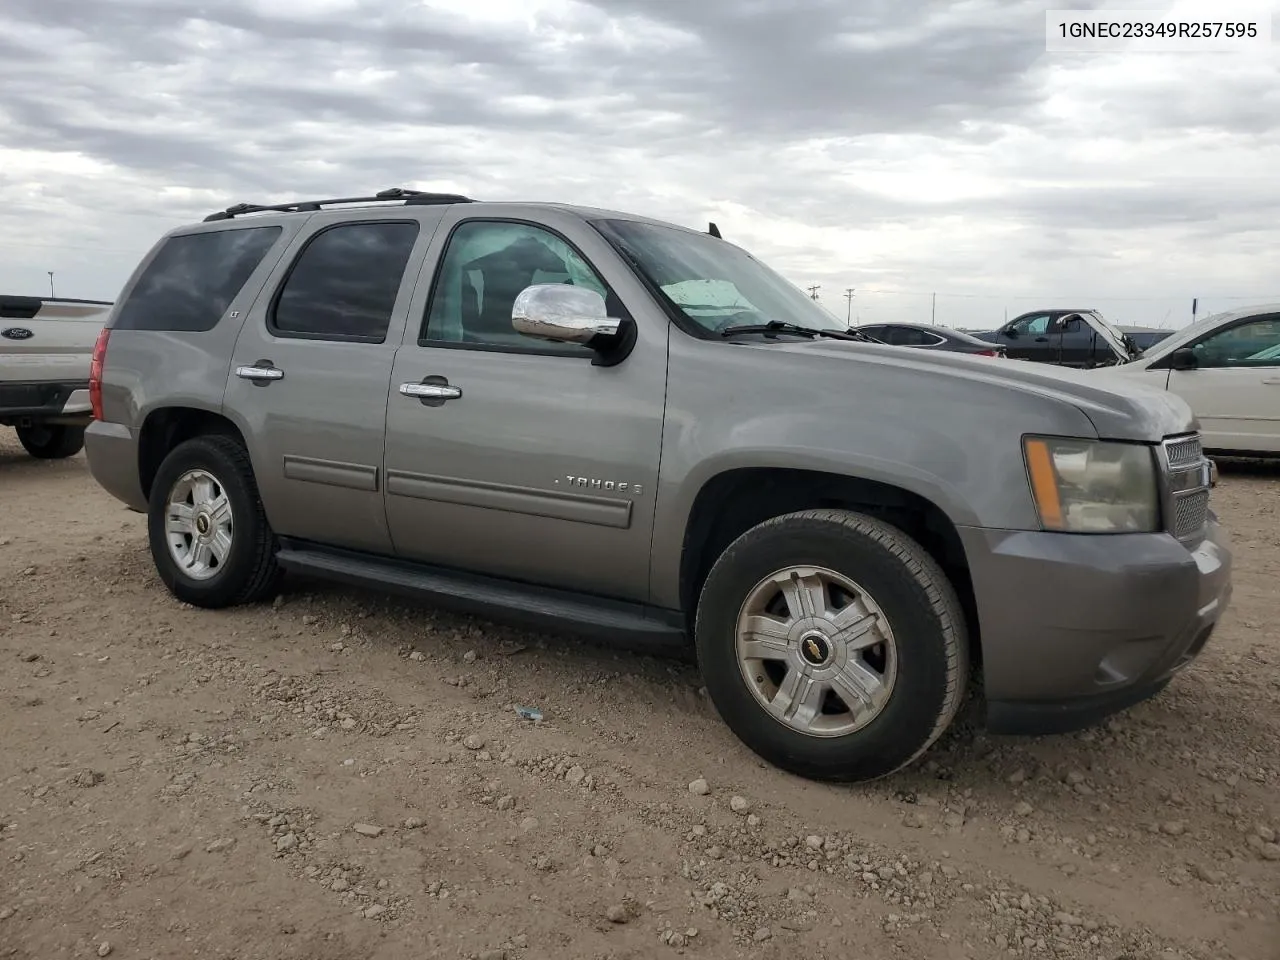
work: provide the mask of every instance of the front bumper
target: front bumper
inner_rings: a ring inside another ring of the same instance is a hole
[[[1154,695],[1201,651],[1229,602],[1231,591],[1231,555],[1226,534],[1210,513],[1203,541],[1187,546],[1168,534],[1083,535],[963,528],[959,531],[968,556],[980,626],[988,728],[995,733],[1040,734],[1077,730]]]

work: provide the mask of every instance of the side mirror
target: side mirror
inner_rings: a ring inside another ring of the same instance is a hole
[[[1191,348],[1183,347],[1173,351],[1169,358],[1169,368],[1175,370],[1191,370],[1198,367],[1198,359],[1195,353]]]
[[[1017,328],[1013,326],[1010,326],[1005,328],[1001,331],[1005,336],[1011,339],[1015,339],[1019,337],[1019,332]]]
[[[619,332],[622,320],[608,317],[605,299],[598,293],[587,288],[565,284],[534,284],[523,289],[512,304],[512,326],[521,334],[539,339],[568,343],[587,344],[595,338],[613,336]]]

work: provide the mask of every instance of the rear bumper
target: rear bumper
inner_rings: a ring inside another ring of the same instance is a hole
[[[127,426],[95,420],[87,428],[85,434],[85,453],[91,475],[101,487],[135,511],[146,512],[147,502],[140,480],[137,438]]]
[[[0,382],[0,423],[19,425],[37,422],[88,423],[91,419],[91,408],[87,382],[81,381],[62,382],[52,381]]]
[[[967,552],[977,600],[990,731],[998,733],[1039,734],[1076,730],[1155,695],[1202,651],[1231,597],[1231,554],[1225,533],[1211,514],[1205,539],[1189,548],[1167,534],[1092,536],[963,528],[960,532]]]

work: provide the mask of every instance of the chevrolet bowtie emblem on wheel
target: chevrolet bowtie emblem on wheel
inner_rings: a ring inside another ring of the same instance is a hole
[[[823,664],[829,659],[831,650],[829,642],[823,637],[816,634],[811,634],[804,637],[801,642],[801,651],[805,660],[812,665],[819,666]]]

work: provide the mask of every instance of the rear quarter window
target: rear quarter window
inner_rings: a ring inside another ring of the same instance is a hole
[[[114,329],[204,332],[216,326],[246,282],[283,232],[279,225],[213,231],[170,237],[147,266],[118,312],[113,325]]]

